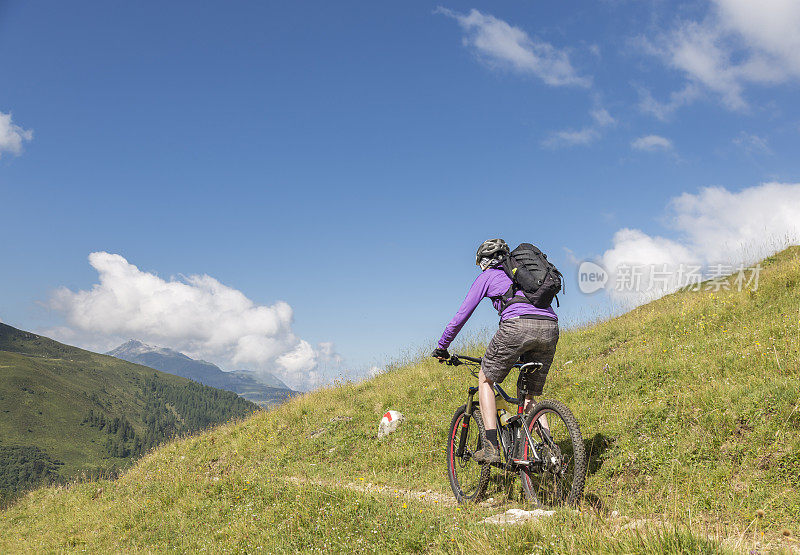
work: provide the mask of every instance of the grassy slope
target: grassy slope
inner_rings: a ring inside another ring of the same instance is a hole
[[[15,446],[35,445],[65,464],[58,472],[65,477],[72,477],[84,472],[91,472],[126,463],[127,459],[106,456],[105,444],[109,436],[105,431],[80,424],[91,409],[110,418],[125,416],[139,433],[145,432],[142,417],[142,387],[146,376],[157,375],[162,382],[183,389],[189,380],[107,356],[93,353],[59,343],[50,339],[0,324],[0,445]]]
[[[94,428],[80,425],[83,417],[98,406],[84,393],[86,389],[70,375],[66,375],[50,360],[40,360],[13,353],[0,352],[0,365],[4,366],[1,386],[3,401],[0,423],[0,434],[3,444],[37,446],[65,464],[62,470],[65,476],[76,475],[80,472],[94,470],[101,466],[105,450],[106,433]],[[125,395],[119,399],[120,406],[135,401]],[[131,381],[130,393],[138,392],[138,387]],[[103,372],[102,367],[94,367],[91,372]],[[119,383],[120,388],[124,389],[124,383]]]
[[[337,483],[364,482],[448,493],[444,456],[445,431],[471,377],[464,371],[423,360],[394,369],[365,383],[344,384],[294,399],[278,409],[170,445],[149,456],[116,482],[99,482],[35,491],[0,517],[0,550],[78,547],[92,548],[255,549],[260,545],[274,551],[362,548],[375,551],[484,549],[504,545],[511,551],[713,551],[720,546],[700,538],[708,534],[737,549],[761,540],[790,548],[800,532],[800,417],[798,351],[800,320],[800,248],[793,248],[765,261],[758,292],[679,292],[593,327],[562,334],[555,370],[551,372],[545,394],[566,402],[577,416],[592,453],[586,503],[581,513],[561,512],[554,519],[505,531],[479,524],[488,509],[477,507],[454,508],[353,492],[339,486],[288,485],[284,478],[291,475]],[[381,413],[391,407],[407,415],[399,431],[380,443],[375,441],[375,427]],[[621,531],[612,511],[666,525],[665,531],[643,535]],[[505,484],[497,479],[490,495],[504,497]],[[758,509],[765,511],[763,520],[754,517]],[[793,536],[781,539],[782,529]]]

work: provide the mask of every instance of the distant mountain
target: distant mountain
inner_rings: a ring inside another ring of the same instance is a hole
[[[90,352],[0,323],[0,504],[24,490],[42,483],[63,482],[82,474],[88,475],[111,474],[127,466],[130,461],[166,440],[180,434],[197,432],[210,426],[243,417],[258,410],[258,406],[230,392],[202,385],[190,380],[115,358]]]
[[[121,359],[194,380],[205,385],[234,392],[264,407],[271,407],[298,393],[292,390],[276,377],[268,373],[260,373],[244,370],[229,372],[222,371],[219,367],[209,362],[193,359],[181,353],[168,348],[149,345],[136,340],[131,340],[108,352],[107,354]]]
[[[239,375],[246,378],[250,378],[268,387],[279,389],[291,389],[284,382],[274,375],[268,372],[259,372],[251,370],[243,369],[230,372],[226,372],[235,375]]]

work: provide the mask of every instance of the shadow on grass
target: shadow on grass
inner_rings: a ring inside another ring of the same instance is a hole
[[[483,499],[493,498],[498,500],[498,504],[518,503],[527,501],[521,487],[517,472],[504,472],[493,469]],[[597,432],[592,438],[584,440],[584,445],[587,456],[587,477],[595,474],[602,466],[606,452],[614,445],[614,439]],[[593,494],[585,494],[584,502],[600,511],[604,507],[599,497]]]
[[[597,472],[601,468],[604,461],[604,454],[612,447],[615,439],[597,432],[591,439],[584,439],[584,445],[587,456],[587,475],[591,476]]]
[[[497,472],[493,471],[490,477],[486,493],[483,500],[490,498],[495,498],[499,504],[517,503],[524,502],[525,498],[520,485],[517,472]]]
[[[613,445],[615,440],[598,432],[590,439],[584,439],[584,445],[587,457],[587,476],[591,476],[600,470],[605,459],[605,454]],[[602,501],[597,495],[589,493],[584,495],[584,502],[598,510],[603,510],[603,505]]]

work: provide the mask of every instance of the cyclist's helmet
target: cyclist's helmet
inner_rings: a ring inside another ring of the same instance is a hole
[[[476,265],[482,266],[481,261],[484,259],[494,260],[499,259],[510,252],[509,247],[503,239],[491,239],[482,243],[479,247],[476,254]]]

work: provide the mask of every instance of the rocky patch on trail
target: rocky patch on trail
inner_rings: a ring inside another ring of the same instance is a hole
[[[482,522],[486,524],[501,525],[512,525],[521,524],[530,520],[539,518],[552,516],[556,512],[552,510],[535,509],[530,511],[515,508],[509,510],[504,513],[485,518]]]

